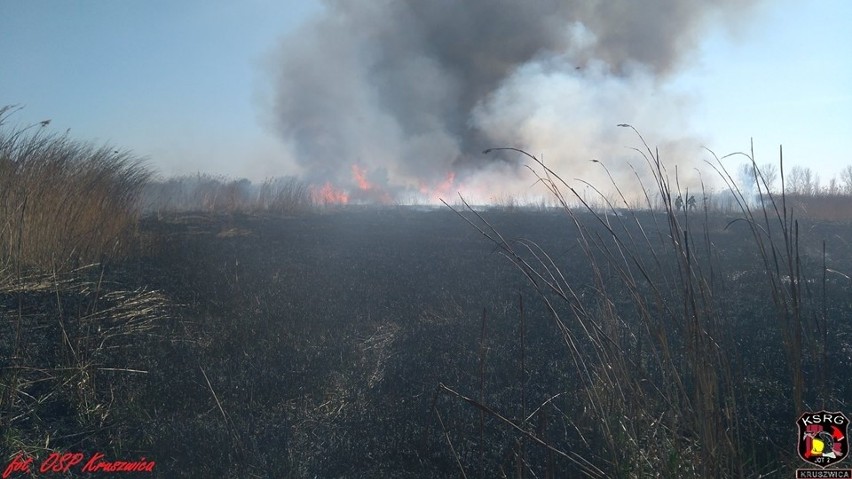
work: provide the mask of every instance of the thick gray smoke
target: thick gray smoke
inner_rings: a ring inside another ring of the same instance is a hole
[[[285,39],[275,58],[274,122],[309,180],[355,190],[358,185],[399,195],[409,191],[476,190],[468,193],[498,192],[517,193],[519,185],[529,186],[529,177],[518,180],[517,155],[482,155],[484,148],[507,146],[521,147],[543,156],[555,169],[568,170],[567,177],[593,177],[588,160],[625,156],[625,145],[634,143],[616,123],[633,123],[657,142],[684,143],[692,134],[681,130],[689,99],[665,92],[660,83],[690,61],[700,35],[710,25],[738,15],[755,3],[751,0],[561,0],[328,0],[322,13]]]

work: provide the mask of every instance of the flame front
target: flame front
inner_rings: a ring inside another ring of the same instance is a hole
[[[358,198],[369,203],[390,204],[394,201],[390,194],[384,189],[375,184],[368,179],[366,169],[356,164],[352,164],[352,175],[354,180],[357,185],[359,191]]]
[[[330,182],[326,182],[322,187],[312,187],[311,192],[314,202],[323,205],[346,205],[349,201],[349,195],[341,189],[334,187]]]
[[[432,202],[437,202],[442,198],[446,198],[451,194],[455,184],[455,172],[449,171],[441,182],[433,186],[431,186],[421,182],[419,186],[419,190],[422,195],[426,196],[427,199]]]
[[[367,169],[357,164],[352,164],[351,169],[352,176],[349,184],[350,188],[342,188],[337,186],[330,181],[326,181],[322,186],[315,185],[310,188],[312,197],[315,203],[321,205],[374,204],[392,204],[409,195],[410,198],[416,200],[418,191],[420,196],[420,201],[426,200],[431,203],[438,203],[440,199],[449,197],[457,187],[455,172],[449,171],[441,181],[433,182],[419,181],[416,189],[409,187],[394,188],[377,183],[369,178]]]
[[[352,164],[352,171],[353,177],[357,184],[359,189],[363,191],[369,191],[374,189],[375,187],[366,177],[366,169],[358,166],[357,164]]]

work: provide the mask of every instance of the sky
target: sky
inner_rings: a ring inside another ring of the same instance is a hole
[[[69,130],[73,138],[132,150],[163,177],[200,172],[255,180],[293,174],[321,182],[322,178],[304,157],[309,148],[283,133],[280,78],[282,64],[312,66],[340,60],[324,58],[327,51],[304,44],[321,42],[334,18],[327,11],[340,7],[338,2],[251,0],[234,1],[99,0],[0,0],[0,105],[23,106],[8,122],[21,127],[51,118],[50,128],[59,133]],[[622,120],[606,117],[606,121],[632,123],[653,145],[679,129],[720,155],[747,149],[753,137],[759,163],[777,160],[778,145],[784,145],[785,165],[798,164],[814,169],[825,182],[852,161],[852,30],[847,24],[852,15],[852,3],[845,0],[762,1],[740,17],[732,14],[700,31],[696,46],[683,53],[678,69],[651,80],[650,97],[660,92],[662,101],[687,104],[676,108],[663,128],[647,109],[631,118],[629,109]],[[513,75],[474,110],[483,117],[478,124],[493,133],[507,129],[492,114],[499,109],[502,118],[513,118],[500,102],[519,94],[510,88],[520,75]],[[562,152],[543,135],[527,135],[523,139],[543,138],[540,144],[526,145],[552,159]],[[587,141],[615,141],[620,149],[638,145],[636,138],[625,133],[618,136],[589,136]],[[348,28],[360,28],[352,18],[371,20],[379,17],[345,11]],[[557,107],[523,123],[541,126],[542,119],[560,115]],[[385,176],[397,174],[394,167],[384,163],[373,168]],[[287,84],[286,94],[301,96],[300,84]],[[530,79],[544,91],[547,74]],[[397,173],[412,182],[413,168]],[[290,127],[303,119],[288,118],[284,123]],[[515,138],[494,133],[491,139]],[[347,74],[329,66],[330,74]],[[512,144],[486,144],[482,146],[519,146]],[[660,109],[660,116],[669,114],[668,107]],[[317,93],[306,89],[305,98]]]

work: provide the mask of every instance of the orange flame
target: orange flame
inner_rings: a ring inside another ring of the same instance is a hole
[[[455,173],[450,170],[442,181],[435,185],[431,186],[421,182],[419,188],[420,193],[428,197],[429,200],[436,201],[441,198],[445,198],[452,194],[455,184]]]
[[[353,177],[359,189],[364,192],[370,194],[368,195],[369,200],[383,204],[388,204],[393,203],[393,199],[389,193],[371,182],[367,178],[367,173],[366,169],[356,164],[352,164],[352,171]]]
[[[352,181],[357,189],[347,190],[337,187],[329,181],[321,186],[311,186],[310,192],[315,203],[321,205],[344,205],[352,203],[367,204],[394,204],[394,198],[384,187],[369,180],[367,169],[354,163],[351,168],[352,174]],[[440,198],[448,199],[460,185],[456,185],[456,175],[453,171],[449,171],[442,180],[435,183],[419,182],[418,189],[423,198],[431,202],[438,202]]]
[[[330,182],[326,182],[322,187],[312,187],[311,191],[314,201],[319,204],[326,205],[346,205],[349,201],[349,195],[344,191],[333,186]]]
[[[455,178],[455,173],[451,171],[447,173],[447,174],[444,180],[435,187],[435,191],[443,195],[449,195],[454,186]]]
[[[353,176],[355,180],[358,185],[359,189],[366,191],[372,190],[376,187],[366,179],[366,169],[360,167],[356,164],[352,164],[352,170]]]

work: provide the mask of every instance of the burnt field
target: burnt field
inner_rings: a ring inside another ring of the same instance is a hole
[[[507,405],[520,401],[520,367],[517,363],[518,295],[535,296],[519,272],[475,231],[449,210],[369,209],[291,218],[182,216],[144,224],[154,254],[143,261],[145,280],[183,304],[180,325],[193,342],[170,345],[168,352],[182,357],[163,373],[156,395],[162,398],[169,428],[156,435],[160,450],[171,451],[175,468],[188,461],[205,463],[211,472],[231,468],[235,461],[263,476],[333,477],[350,476],[432,477],[459,473],[432,407],[439,383],[479,392],[482,316],[486,310],[487,356],[485,380],[488,395]],[[570,232],[563,218],[550,214],[507,214],[500,222],[509,234],[523,234],[563,250],[557,255],[567,259],[570,253],[562,242]],[[543,313],[528,311],[529,344],[532,373],[558,374],[558,369],[537,371],[548,361],[563,362],[558,339]],[[454,415],[452,428],[460,441],[479,441],[467,421],[478,416],[444,399],[436,407]],[[488,461],[496,465],[511,448],[512,434],[489,432]],[[229,420],[225,422],[199,369],[204,368]],[[220,441],[210,441],[209,433],[219,431]],[[556,386],[557,376],[548,377],[548,387]]]
[[[109,457],[156,460],[157,477],[635,477],[676,474],[693,477],[787,473],[798,466],[795,455],[797,410],[849,410],[852,302],[850,225],[837,223],[771,225],[755,239],[751,223],[720,215],[632,212],[604,215],[548,210],[460,211],[473,225],[449,209],[352,207],[300,215],[180,214],[145,217],[139,226],[140,252],[129,259],[74,273],[76,280],[61,288],[56,277],[43,280],[47,287],[5,291],[9,339],[19,327],[34,346],[21,357],[12,354],[12,341],[4,341],[4,353],[28,369],[15,378],[31,401],[24,419],[13,417],[4,441],[43,457],[35,443],[49,437],[51,450],[104,450]],[[133,307],[157,312],[155,319],[133,320]],[[778,246],[775,264],[769,245],[783,245],[789,229],[793,254]],[[109,318],[132,318],[108,335]],[[685,236],[672,238],[671,219]]]
[[[697,229],[711,248],[691,253],[704,268],[691,287],[709,290],[695,293],[678,280],[676,261],[650,232],[665,227],[666,214],[639,213],[627,218],[531,211],[464,213],[479,226],[484,218],[535,271],[538,246],[570,295],[536,287],[503,250],[449,209],[366,208],[287,218],[250,216],[177,216],[143,222],[145,253],[139,264],[139,279],[180,305],[138,400],[150,418],[142,426],[151,453],[165,471],[182,471],[188,476],[229,471],[257,477],[456,477],[462,472],[485,476],[645,475],[647,464],[664,455],[670,469],[700,473],[701,441],[730,441],[731,422],[739,422],[737,444],[749,445],[737,459],[745,471],[778,472],[795,463],[795,383],[801,381],[802,402],[810,409],[848,410],[852,350],[849,346],[852,302],[848,277],[823,272],[822,240],[827,271],[852,272],[849,225],[800,225],[794,279],[780,280],[777,290],[798,286],[801,354],[790,351],[783,322],[793,320],[779,308],[748,226],[726,218],[702,218]],[[640,258],[660,257],[649,279],[636,274],[627,284],[607,249],[605,220],[622,224]],[[702,345],[677,311],[685,300],[706,302],[695,315],[712,343]],[[638,240],[640,230],[652,236],[647,251]],[[803,374],[789,371],[792,354]],[[598,333],[581,332],[591,324],[603,329]],[[705,431],[710,419],[722,432]],[[583,248],[597,236],[601,247]],[[607,438],[608,428],[625,428]],[[600,367],[606,360],[625,364]]]

